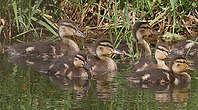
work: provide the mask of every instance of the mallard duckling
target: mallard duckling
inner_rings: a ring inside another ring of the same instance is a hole
[[[51,63],[51,66],[50,64],[48,72],[50,75],[54,75],[58,77],[65,76],[69,78],[70,79],[74,78],[75,77],[79,77],[87,79],[89,76],[90,78],[89,73],[90,75],[89,71],[91,68],[87,62],[87,56],[85,54],[79,53],[77,54],[72,58],[68,57],[69,56],[65,56],[63,57],[58,59],[54,59]]]
[[[16,55],[17,56],[28,57],[33,57],[37,58],[41,60],[46,60],[50,58],[54,58],[61,57],[64,55],[71,55],[76,54],[80,50],[77,44],[72,40],[66,37],[71,36],[79,36],[83,38],[87,37],[80,31],[79,30],[73,22],[74,21],[66,20],[62,20],[58,23],[59,25],[59,34],[61,39],[62,40],[58,42],[42,41],[38,41],[29,43],[21,44],[16,44],[12,46],[8,46],[6,50],[10,56],[11,55],[14,59]]]
[[[171,66],[171,70],[169,71],[162,69],[151,69],[143,71],[137,72],[130,74],[125,75],[126,78],[130,81],[132,85],[136,86],[140,86],[144,88],[148,88],[157,86],[161,86],[169,84],[174,84],[176,85],[181,84],[190,83],[191,79],[190,75],[183,71],[193,70],[189,66],[186,59],[182,57],[177,57],[172,61]]]
[[[160,69],[170,70],[168,66],[165,64],[165,60],[170,58],[169,53],[170,49],[168,45],[159,43],[157,46],[155,53],[155,58],[157,62],[157,65],[155,62],[152,58],[140,58],[140,60],[136,61],[134,64],[132,71],[135,72],[142,71],[153,68],[162,68]]]
[[[190,40],[183,41],[178,43],[174,45],[173,46],[171,50],[171,53],[175,55],[184,56],[186,56],[190,58],[193,57],[198,57],[198,44],[195,42],[197,42],[197,38],[190,41]]]
[[[96,44],[95,51],[96,56],[91,56],[87,59],[89,59],[89,63],[92,67],[92,71],[95,72],[113,72],[117,71],[117,65],[112,58],[108,57],[108,55],[113,54],[122,54],[122,52],[118,51],[120,50],[114,48],[113,44],[110,40],[106,39],[102,39],[98,40]]]
[[[150,27],[148,23],[149,22],[136,22],[133,27],[132,32],[133,36],[136,40],[139,45],[138,47],[143,47],[145,50],[145,56],[147,56],[151,57],[151,50],[148,42],[145,41],[147,40],[143,39],[147,36],[151,35],[151,31],[152,32]]]

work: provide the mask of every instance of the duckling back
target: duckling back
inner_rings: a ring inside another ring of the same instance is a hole
[[[136,73],[128,74],[124,75],[125,78],[129,80],[127,81],[133,82],[131,83],[135,86],[145,86],[147,88],[153,87],[157,85],[160,86],[166,85],[170,83],[173,79],[173,78],[172,74],[169,73],[171,72],[163,69],[155,69],[157,68],[153,69],[155,68],[143,71],[135,72]]]

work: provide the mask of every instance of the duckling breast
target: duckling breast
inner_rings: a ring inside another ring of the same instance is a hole
[[[102,59],[101,59],[95,63],[96,64],[92,66],[92,70],[94,73],[95,74],[100,73],[115,72],[117,71],[117,65],[113,60],[113,59],[107,57]]]
[[[175,83],[175,85],[179,85],[189,83],[191,82],[191,78],[189,74],[184,72],[183,73],[179,75],[175,75],[174,85]]]

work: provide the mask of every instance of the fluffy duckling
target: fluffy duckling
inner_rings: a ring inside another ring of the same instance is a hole
[[[113,54],[121,54],[123,53],[118,50],[114,48],[113,44],[110,40],[106,39],[101,39],[99,40],[98,40],[96,44],[95,51],[96,56],[90,56],[89,59],[89,63],[92,67],[92,71],[95,72],[113,72],[117,71],[117,65],[112,58],[108,57],[108,55]]]
[[[175,85],[190,83],[191,81],[191,76],[187,73],[183,71],[193,71],[194,69],[195,68],[191,68],[188,64],[188,61],[183,57],[178,57],[176,58],[175,58],[171,64],[171,68],[173,75],[174,80],[173,80]]]
[[[73,58],[68,58],[68,56],[64,56],[64,57],[58,59],[54,59],[51,63],[51,66],[50,64],[48,72],[50,75],[54,75],[58,77],[63,76],[65,76],[69,78],[70,79],[74,78],[75,77],[79,77],[87,79],[87,78],[91,76],[88,75],[90,75],[89,71],[91,68],[87,62],[87,56],[85,54],[80,53],[76,54]]]
[[[131,84],[135,86],[135,87],[140,86],[144,88],[148,88],[157,86],[161,86],[169,84],[174,84],[176,85],[181,84],[190,83],[191,79],[190,75],[183,71],[193,70],[189,66],[186,59],[182,57],[176,57],[176,58],[172,60],[171,66],[171,70],[169,71],[162,69],[157,69],[155,68],[143,71],[137,72],[130,74],[125,75],[125,76],[131,83]]]
[[[170,70],[168,66],[165,64],[165,60],[171,58],[169,57],[169,53],[170,49],[169,46],[165,44],[159,43],[157,46],[155,53],[155,58],[157,62],[157,65],[155,62],[152,58],[142,58],[134,63],[134,65],[132,71],[135,72],[142,71],[153,68],[159,68],[167,70]]]
[[[138,47],[142,48],[142,46],[145,50],[145,56],[147,56],[151,57],[151,50],[148,42],[145,41],[147,40],[143,39],[147,36],[151,35],[152,33],[152,31],[148,23],[149,22],[136,22],[133,27],[132,32],[133,36],[136,40],[139,45]]]
[[[87,37],[76,27],[76,26],[73,21],[69,20],[62,20],[58,23],[59,27],[59,33],[61,40],[60,42],[41,41],[32,42],[30,43],[20,44],[16,44],[12,46],[8,46],[6,50],[10,56],[14,59],[16,56],[29,57],[33,57],[37,58],[41,60],[46,60],[50,58],[54,58],[61,57],[64,55],[71,55],[76,54],[80,50],[77,44],[72,40],[66,37],[73,36],[79,36],[83,38]]]

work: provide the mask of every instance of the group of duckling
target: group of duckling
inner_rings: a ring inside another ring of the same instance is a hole
[[[58,23],[59,27],[59,31],[60,41],[55,42],[43,41],[38,41],[29,43],[21,44],[17,44],[10,46],[6,47],[6,51],[9,55],[9,58],[10,62],[19,63],[17,64],[25,63],[31,66],[40,72],[57,75],[57,77],[64,76],[71,78],[74,77],[88,77],[90,73],[89,74],[89,70],[91,70],[91,76],[92,76],[98,72],[102,73],[105,72],[112,72],[117,71],[117,67],[116,63],[107,55],[114,54],[120,54],[122,53],[118,50],[114,48],[113,44],[110,40],[106,39],[101,39],[97,40],[94,47],[94,51],[95,55],[88,55],[87,56],[88,52],[81,52],[78,46],[73,40],[69,39],[70,36],[78,36],[86,39],[86,35],[81,32],[76,26],[74,22],[70,20],[62,20]]]
[[[125,54],[114,47],[113,43],[107,39],[100,39],[96,41],[93,52],[85,52],[80,50],[78,46],[73,40],[69,39],[70,36],[78,36],[86,39],[86,35],[78,29],[73,21],[69,20],[62,20],[58,23],[59,31],[60,41],[55,42],[43,41],[38,41],[29,43],[21,44],[17,44],[10,46],[6,47],[6,51],[9,55],[9,60],[15,63],[19,63],[23,62],[33,67],[40,72],[46,73],[58,77],[66,77],[70,79],[76,77],[89,78],[95,75],[102,74],[109,74],[117,71],[117,65],[112,58],[107,55],[114,54]],[[173,56],[177,56],[177,53],[172,53],[180,46],[174,47],[172,50],[167,44],[159,43],[157,44],[155,52],[155,57],[157,64],[152,58],[152,53],[149,44],[145,39],[147,37],[153,34],[155,34],[147,22],[136,22],[133,27],[132,31],[133,35],[136,40],[139,47],[143,47],[144,53],[140,59],[134,63],[132,73],[124,75],[125,78],[133,84],[150,86],[157,85],[175,84],[188,83],[191,81],[190,75],[183,71],[192,70],[188,64],[188,60],[180,56],[188,51],[180,51],[179,57],[171,58]],[[170,67],[166,65],[165,60],[172,58]],[[185,42],[185,49],[191,48],[194,44],[189,44]],[[177,45],[183,45],[182,43]],[[92,48],[94,47],[86,47],[88,48]],[[192,51],[196,54],[197,52]]]

